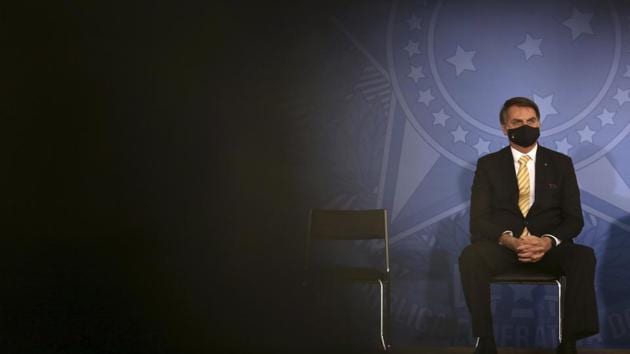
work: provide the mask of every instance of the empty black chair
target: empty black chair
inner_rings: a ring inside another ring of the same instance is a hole
[[[311,276],[315,273],[311,266],[311,244],[313,240],[361,240],[382,239],[384,258],[382,268],[370,267],[336,266],[329,268],[317,268],[318,275],[326,274],[337,280],[343,280],[361,282],[371,282],[378,285],[380,291],[379,322],[380,344],[385,351],[389,350],[390,346],[388,342],[389,326],[390,292],[390,276],[387,211],[383,209],[369,210],[335,210],[313,209],[310,213],[306,251],[305,272]]]

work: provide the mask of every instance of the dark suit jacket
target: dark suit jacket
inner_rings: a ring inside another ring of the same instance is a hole
[[[472,241],[487,240],[497,242],[503,231],[510,230],[516,235],[520,235],[525,226],[534,235],[550,234],[563,241],[569,241],[578,235],[584,225],[580,200],[580,194],[571,158],[563,154],[550,150],[539,145],[536,156],[535,200],[526,217],[523,217],[518,207],[518,189],[513,157],[509,146],[497,152],[481,157],[478,161],[472,188],[470,227]]]

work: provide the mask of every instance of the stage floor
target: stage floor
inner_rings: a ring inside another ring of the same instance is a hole
[[[472,354],[472,348],[466,347],[437,348],[417,347],[395,347],[391,349],[393,354]],[[498,350],[499,354],[550,354],[555,353],[555,348],[520,348],[500,347]],[[578,348],[578,353],[583,354],[630,354],[630,349],[612,349],[586,348],[582,349]]]

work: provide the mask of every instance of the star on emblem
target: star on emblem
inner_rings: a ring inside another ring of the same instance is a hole
[[[407,20],[407,22],[409,25],[409,30],[415,30],[413,29],[421,30],[421,27],[422,19],[417,17],[414,13],[412,16],[412,17]]]
[[[613,98],[618,101],[619,106],[621,106],[625,103],[630,101],[630,89],[626,90],[624,90],[617,88],[617,92]]]
[[[411,70],[408,76],[416,83],[417,83],[420,78],[424,78],[425,76],[423,72],[422,73],[423,67],[421,66],[417,66],[419,67],[413,66],[411,66]]]
[[[574,146],[569,143],[567,138],[565,137],[564,139],[559,141],[555,141],[556,146],[556,150],[564,154],[568,155],[568,151]]]
[[[472,62],[473,58],[477,51],[466,51],[458,45],[456,51],[455,55],[446,59],[446,61],[450,63],[455,66],[456,71],[456,75],[459,76],[463,71],[467,70],[472,71],[476,71],[476,69]]]
[[[468,134],[468,131],[464,130],[461,126],[462,125],[458,125],[458,127],[453,131],[450,133],[453,135],[454,139],[453,143],[460,141],[465,143],[465,139],[467,134]]]
[[[517,46],[517,47],[523,51],[527,61],[532,56],[536,55],[543,56],[543,55],[540,49],[540,45],[542,41],[542,38],[538,39],[534,39],[528,34],[526,34],[525,41]]]
[[[587,125],[581,130],[577,131],[580,136],[580,143],[584,142],[588,142],[593,143],[592,139],[594,134],[595,134],[595,131],[591,130],[589,126]]]
[[[435,113],[433,113],[434,119],[434,125],[442,125],[444,128],[446,123],[446,122],[450,117],[449,115],[445,113],[443,107],[439,112]]]
[[[403,49],[408,52],[409,57],[411,57],[415,54],[420,54],[419,46],[420,44],[421,43],[409,40],[407,46]]]
[[[573,7],[573,11],[571,17],[563,22],[562,24],[571,29],[572,39],[575,40],[582,34],[593,34],[593,31],[590,22],[593,16],[593,13],[583,13]]]
[[[481,156],[483,154],[489,153],[489,149],[490,141],[486,141],[480,137],[479,137],[478,141],[473,147],[477,150],[478,156]]]
[[[423,103],[427,106],[429,106],[430,102],[436,98],[431,95],[431,89],[428,89],[423,91],[421,90],[419,91],[419,95],[418,102]]]
[[[553,100],[553,94],[549,95],[545,97],[539,96],[536,94],[533,95],[534,100],[539,107],[540,113],[540,119],[542,123],[548,115],[556,114],[558,113],[554,107],[552,102]]]
[[[603,111],[600,115],[596,116],[601,120],[601,125],[602,127],[609,124],[614,125],[613,117],[615,116],[615,112],[610,112],[605,107]]]

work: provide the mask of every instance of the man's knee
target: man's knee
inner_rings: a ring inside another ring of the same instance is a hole
[[[589,268],[595,269],[596,257],[594,252],[592,248],[587,246],[576,244],[570,244],[570,251],[565,256],[565,260],[562,262],[566,264],[570,267]]]
[[[579,260],[585,264],[595,266],[596,262],[596,259],[594,251],[591,247],[582,245],[576,245],[576,256]]]
[[[472,243],[464,248],[461,253],[459,257],[459,263],[460,267],[476,263],[481,259],[480,248],[478,243]]]

